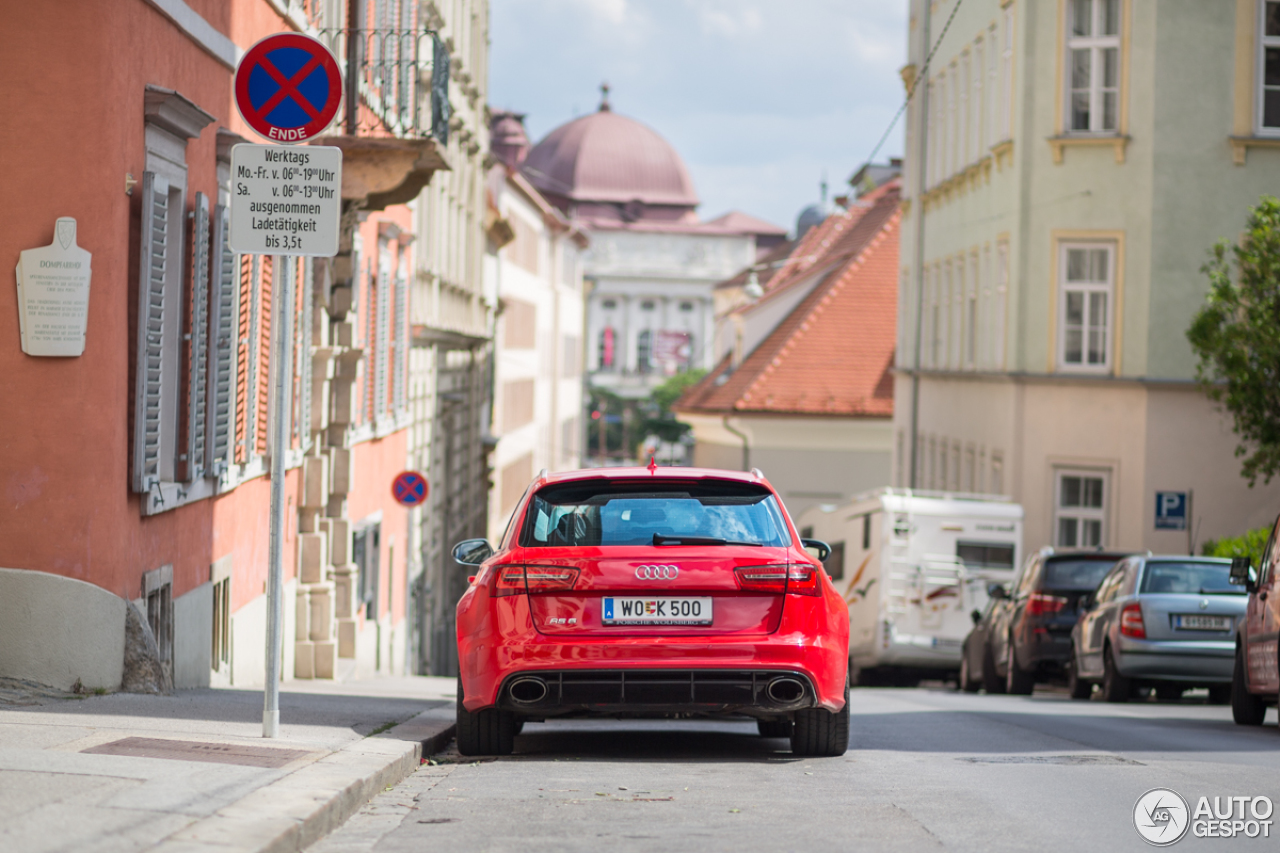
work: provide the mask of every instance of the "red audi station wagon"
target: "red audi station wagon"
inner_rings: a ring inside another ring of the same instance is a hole
[[[640,717],[751,717],[764,737],[790,738],[793,753],[814,756],[843,755],[848,743],[848,610],[819,563],[830,551],[824,543],[800,539],[776,492],[761,474],[658,466],[644,468],[609,468],[539,476],[522,497],[496,549],[484,540],[466,540],[453,549],[457,562],[481,567],[457,606],[460,677],[457,712],[457,746],[464,755],[508,755],[524,721],[577,716]]]

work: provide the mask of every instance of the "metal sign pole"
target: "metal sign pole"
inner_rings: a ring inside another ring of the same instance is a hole
[[[270,414],[269,434],[271,442],[270,473],[270,526],[268,584],[268,627],[266,645],[266,681],[264,689],[263,738],[274,738],[279,736],[279,689],[282,659],[283,573],[283,552],[285,525],[285,481],[292,368],[292,335],[294,271],[296,256],[277,256],[280,269],[273,295],[271,335],[272,341],[271,371],[274,402]]]

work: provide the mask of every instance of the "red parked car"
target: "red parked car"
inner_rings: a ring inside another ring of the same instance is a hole
[[[843,755],[848,743],[847,671],[848,621],[846,605],[807,546],[825,558],[830,549],[821,542],[800,539],[777,494],[761,474],[655,466],[599,469],[539,476],[522,497],[496,550],[486,540],[467,540],[453,549],[457,562],[481,567],[457,606],[460,675],[457,714],[458,751],[468,755],[509,754],[523,721],[575,716],[697,717],[755,717],[762,737],[789,737],[795,754],[821,756]]]

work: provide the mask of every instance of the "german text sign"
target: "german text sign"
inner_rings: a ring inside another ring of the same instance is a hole
[[[48,246],[21,251],[16,271],[21,347],[30,356],[81,356],[85,348],[91,268],[91,254],[76,244],[76,219],[63,216],[56,221],[54,242]]]
[[[305,141],[323,132],[336,117],[342,98],[342,77],[337,61],[325,45],[312,37],[296,33],[280,33],[261,39],[246,52],[237,67],[234,86],[237,108],[246,122],[255,132],[275,142],[296,143]]]
[[[337,254],[341,195],[342,152],[340,148],[315,146],[296,147],[241,144],[232,147],[232,187],[230,211],[230,248],[237,253],[331,257]]]

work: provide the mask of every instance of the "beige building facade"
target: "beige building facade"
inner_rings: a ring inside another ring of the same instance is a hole
[[[1194,0],[988,0],[963,4],[939,41],[956,3],[912,0],[906,85],[915,89],[908,115],[900,286],[893,479],[897,486],[1009,494],[1026,507],[1026,545],[1138,548],[1175,553],[1270,522],[1280,507],[1280,486],[1249,488],[1240,475],[1229,419],[1213,409],[1194,382],[1195,359],[1184,334],[1208,287],[1200,268],[1214,240],[1237,236],[1280,161],[1280,106],[1263,73],[1269,55],[1280,61],[1280,4],[1249,0],[1207,3]],[[1185,529],[1157,528],[1157,493],[1186,494],[1190,505]],[[927,46],[938,45],[926,70]]]

